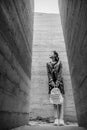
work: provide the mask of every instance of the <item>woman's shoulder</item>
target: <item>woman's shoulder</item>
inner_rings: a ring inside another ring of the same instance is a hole
[[[62,64],[61,61],[58,61],[58,62],[55,66],[56,69],[62,68]]]
[[[56,63],[56,67],[57,66],[61,65],[61,61],[60,60]]]

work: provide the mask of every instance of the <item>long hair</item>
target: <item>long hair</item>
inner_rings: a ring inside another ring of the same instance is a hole
[[[55,51],[53,51],[53,52],[55,56],[55,61],[59,62],[57,61],[59,61],[59,56],[57,52]]]

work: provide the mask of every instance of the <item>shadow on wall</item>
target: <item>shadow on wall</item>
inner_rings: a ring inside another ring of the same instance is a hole
[[[59,4],[60,10],[61,18],[64,34],[65,39],[66,47],[68,58],[70,69],[71,76],[73,89],[75,102],[77,115],[78,122],[80,126],[87,127],[87,34],[86,36],[87,28],[87,1],[85,0],[84,1],[80,0],[74,1],[76,0],[69,1],[71,0],[66,1],[62,0],[59,0]]]
[[[32,47],[33,27],[33,0],[17,0],[19,1],[13,0],[7,0],[9,1],[4,0],[0,0],[0,129],[11,129],[11,128],[27,124],[29,121],[29,99],[30,101],[29,94],[30,89],[31,69],[31,60],[32,50],[31,45]]]

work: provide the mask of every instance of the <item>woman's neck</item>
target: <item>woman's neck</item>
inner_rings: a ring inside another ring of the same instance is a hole
[[[52,65],[54,65],[58,63],[57,61],[51,61]]]

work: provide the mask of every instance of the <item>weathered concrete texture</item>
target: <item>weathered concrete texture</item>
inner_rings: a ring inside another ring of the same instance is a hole
[[[63,28],[65,40],[67,52],[68,57],[69,61],[70,70],[72,82],[74,95],[75,99],[76,108],[78,120],[79,125],[82,126],[86,126],[87,128],[87,0],[59,0],[60,10],[61,17]]]
[[[31,74],[31,66],[32,46],[33,26],[33,0],[0,0],[0,129],[7,129],[25,124],[28,122],[29,118],[29,97]],[[31,5],[32,2],[32,7]]]
[[[49,60],[49,55],[52,50],[57,50],[59,53],[59,55],[63,65],[63,75],[65,87],[65,113],[65,119],[68,120],[72,121],[76,121],[76,116],[74,103],[72,91],[72,87],[70,77],[68,65],[66,53],[65,46],[61,24],[59,15],[55,14],[50,14],[36,13],[34,19],[34,35],[33,52],[32,71],[32,85],[31,89],[30,112],[30,118],[34,118],[32,119],[39,118],[37,119],[44,118],[49,118],[53,117],[53,107],[50,103],[49,101],[48,90],[48,79],[47,75],[46,64]]]
[[[11,130],[87,130],[85,128],[74,126],[70,125],[72,126],[60,126],[62,127],[58,126],[53,126],[53,123],[52,125],[50,124],[45,124],[47,125],[43,125],[37,126],[39,125],[33,126],[24,126],[14,129]]]

